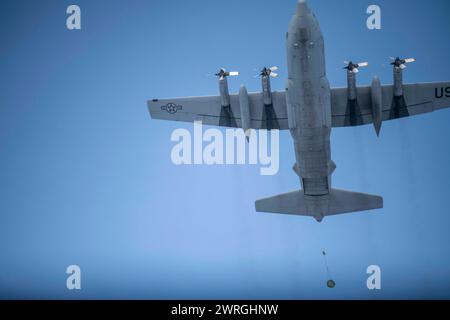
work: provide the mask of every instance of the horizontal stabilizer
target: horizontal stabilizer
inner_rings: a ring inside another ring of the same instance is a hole
[[[255,202],[256,211],[262,212],[298,215],[314,217],[318,222],[322,221],[324,217],[334,215],[368,210],[379,209],[383,207],[383,197],[377,196],[340,190],[332,189],[328,195],[320,196],[308,196],[304,194],[302,190],[292,192],[265,199],[259,200]]]

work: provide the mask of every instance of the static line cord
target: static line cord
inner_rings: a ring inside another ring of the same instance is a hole
[[[327,252],[323,251],[322,252],[324,259],[325,264],[327,273],[329,279],[332,279],[329,269],[327,260],[326,253]]]

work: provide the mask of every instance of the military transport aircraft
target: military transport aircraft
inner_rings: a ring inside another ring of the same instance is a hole
[[[416,60],[396,58],[392,60],[394,85],[381,85],[380,80],[375,76],[370,86],[356,86],[356,75],[361,67],[368,66],[367,62],[356,64],[348,61],[347,68],[348,88],[330,88],[325,69],[324,39],[318,22],[308,6],[306,0],[298,0],[296,12],[290,23],[286,39],[288,74],[285,92],[272,92],[270,86],[270,78],[276,76],[277,67],[265,68],[261,71],[262,85],[262,93],[247,93],[245,86],[241,87],[239,94],[229,95],[227,77],[237,75],[239,72],[228,72],[223,68],[216,74],[219,78],[220,96],[152,100],[147,103],[151,118],[187,122],[200,121],[204,124],[247,129],[269,129],[290,130],[294,143],[296,162],[293,168],[300,180],[303,189],[257,201],[255,205],[258,212],[263,212],[310,216],[320,222],[325,216],[383,208],[383,197],[334,189],[331,186],[331,176],[337,167],[331,159],[330,142],[330,135],[332,127],[347,127],[373,124],[377,135],[379,135],[383,121],[391,120],[439,110],[450,106],[450,82],[403,84],[402,74],[407,64]]]

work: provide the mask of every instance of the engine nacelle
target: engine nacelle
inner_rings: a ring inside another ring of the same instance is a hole
[[[221,102],[221,106],[224,107],[229,107],[231,106],[230,102],[230,98],[227,79],[228,78],[224,77],[219,80],[219,86]]]
[[[356,73],[353,72],[349,70],[347,72],[348,94],[348,100],[351,101],[356,101],[357,99],[356,77]]]
[[[394,90],[394,95],[395,97],[399,97],[403,96],[403,69],[398,67],[394,67],[393,69],[393,73],[394,85],[393,84]]]
[[[400,59],[402,58],[398,57],[396,58],[390,58],[394,61],[390,64],[393,66],[394,90],[394,97],[402,97],[403,95],[403,70],[407,68],[407,64],[417,61],[416,60],[415,58]]]
[[[269,106],[272,105],[272,95],[271,88],[270,77],[268,76],[262,76],[262,82],[263,98],[263,102],[265,106]]]

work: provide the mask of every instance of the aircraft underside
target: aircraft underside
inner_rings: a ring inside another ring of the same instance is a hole
[[[286,37],[286,44],[288,75],[285,92],[272,92],[269,79],[276,76],[277,67],[265,68],[261,71],[262,93],[248,93],[246,87],[242,86],[239,94],[229,95],[227,77],[238,75],[238,72],[228,72],[223,68],[216,74],[219,78],[220,96],[167,99],[155,99],[148,102],[151,118],[186,122],[201,121],[206,125],[241,128],[246,132],[250,129],[269,129],[290,130],[293,139],[296,159],[293,169],[299,178],[301,189],[288,193],[256,201],[256,211],[263,212],[300,215],[313,217],[320,222],[325,216],[383,208],[383,199],[379,196],[332,189],[331,176],[337,167],[331,158],[330,137],[332,127],[352,127],[372,124],[378,136],[383,122],[430,112],[450,107],[450,82],[403,84],[403,71],[406,65],[416,60],[396,58],[392,60],[394,84],[384,86],[376,76],[369,86],[357,86],[356,76],[360,69],[367,66],[367,62],[360,63],[346,62],[348,88],[331,88],[326,77],[324,41],[318,21],[307,5],[306,0],[299,0]]]

